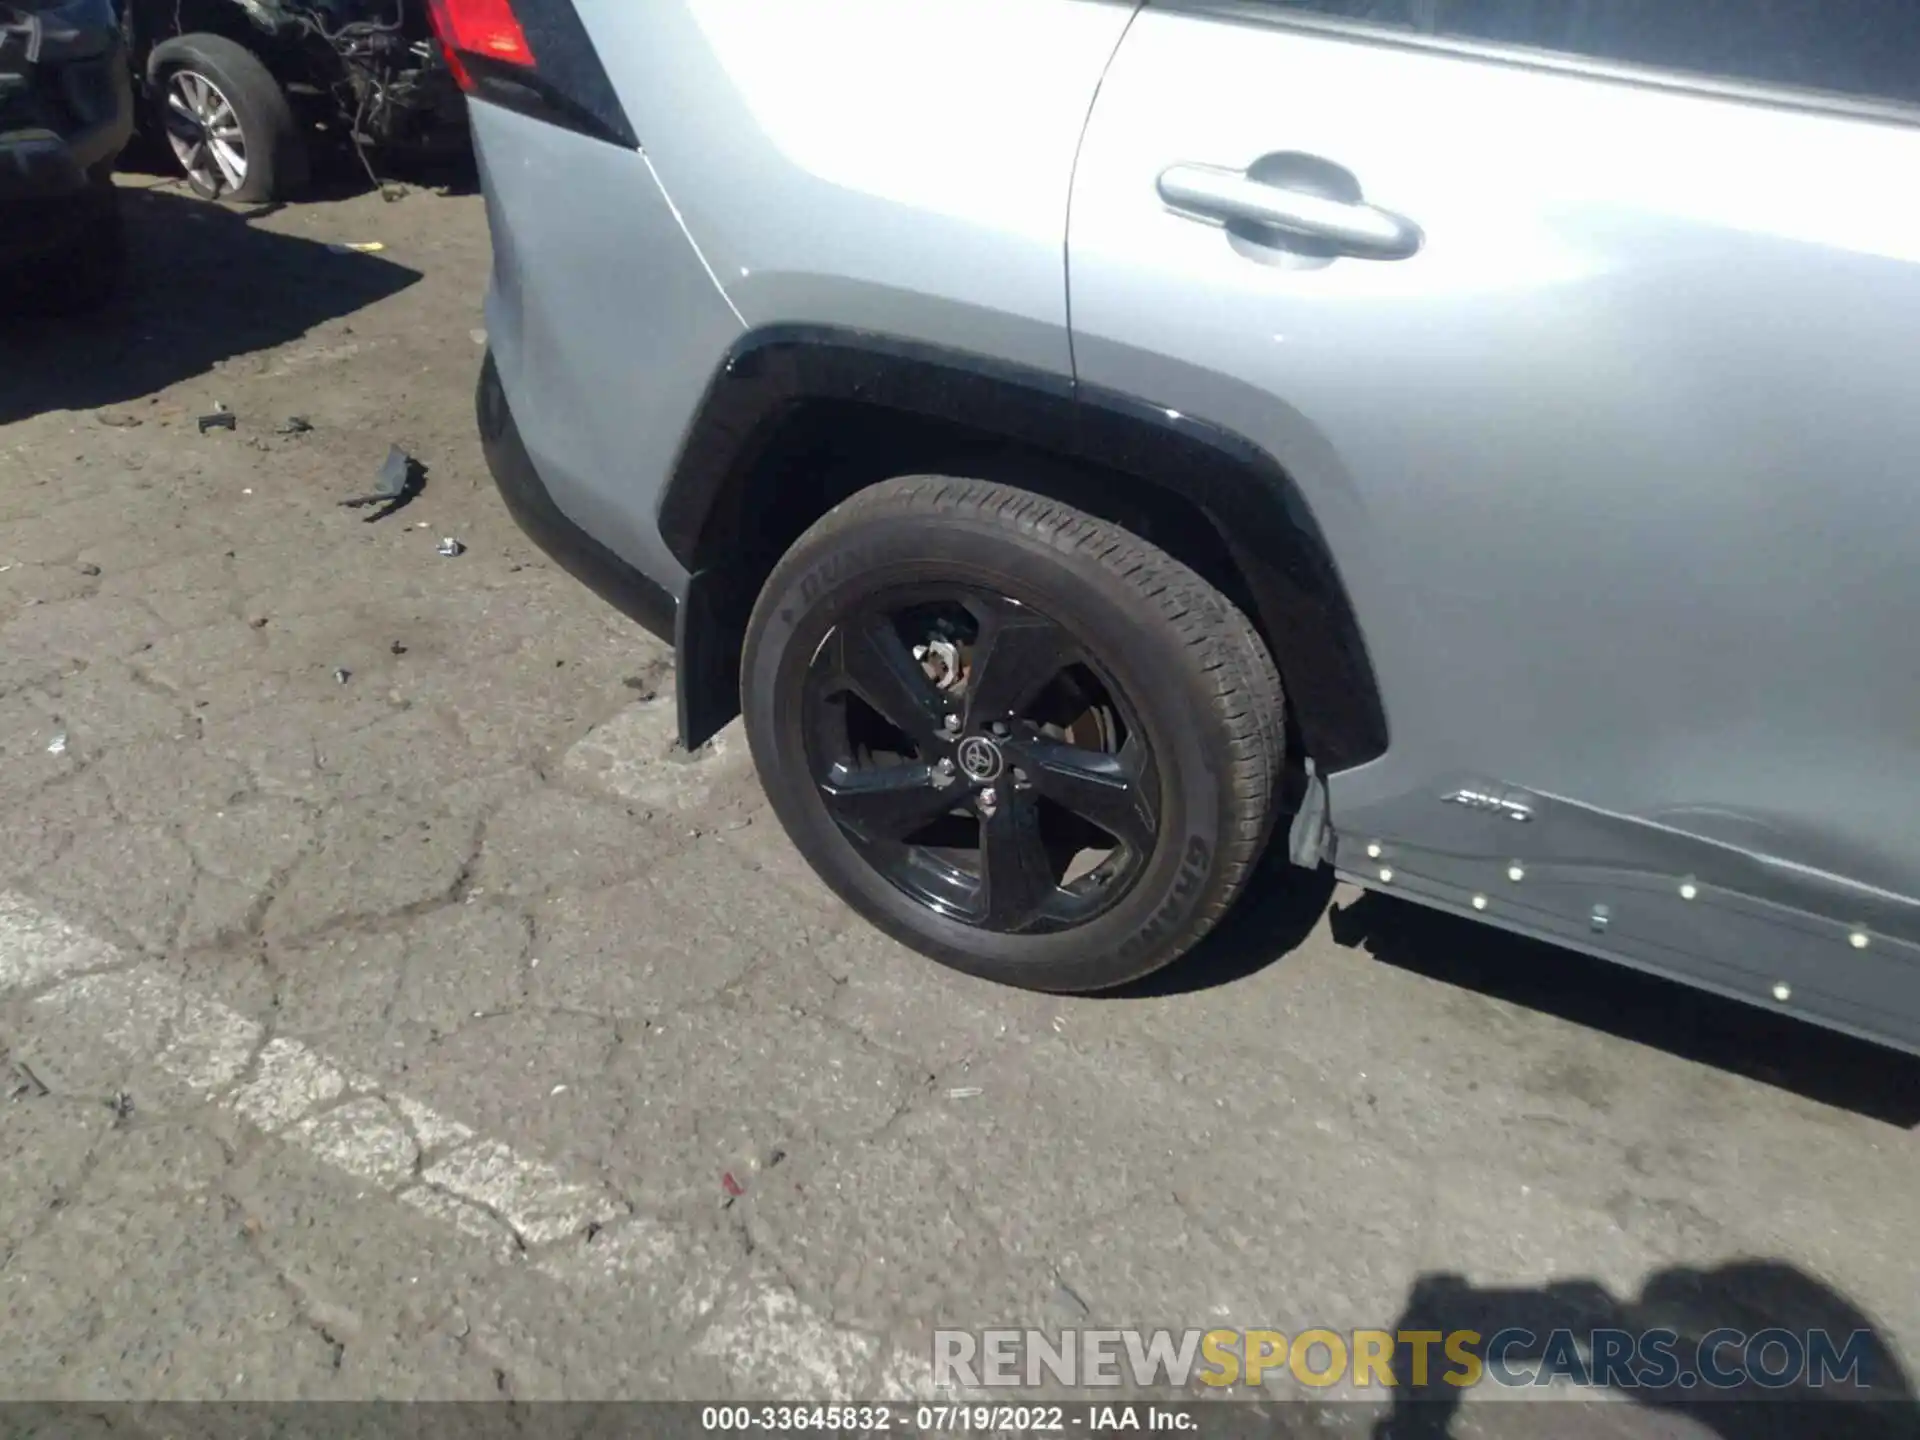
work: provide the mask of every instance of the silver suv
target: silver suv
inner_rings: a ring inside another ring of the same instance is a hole
[[[469,93],[496,250],[479,417],[498,482],[521,523],[568,568],[677,646],[682,739],[695,746],[740,713],[774,809],[809,862],[872,923],[949,966],[1019,984],[1076,991],[1117,985],[1172,961],[1220,920],[1269,847],[1367,886],[1920,1049],[1920,401],[1920,222],[1905,178],[1920,174],[1920,7],[1907,0],[1317,0],[782,0],[435,0],[439,27]]]

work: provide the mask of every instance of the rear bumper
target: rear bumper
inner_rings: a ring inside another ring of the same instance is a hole
[[[109,182],[94,180],[73,162],[70,152],[42,151],[23,160],[17,147],[10,155],[7,141],[0,138],[0,270],[79,247],[91,229],[118,224],[117,197]]]
[[[46,129],[0,133],[0,203],[23,211],[27,205],[51,200],[66,200],[84,193],[88,184],[87,168],[73,148],[63,138]]]
[[[116,42],[100,56],[67,61],[38,81],[41,90],[19,106],[11,126],[0,124],[0,201],[73,193],[85,188],[89,178],[106,173],[130,140],[134,129],[134,95],[124,47]]]
[[[491,353],[484,360],[477,387],[476,406],[481,443],[491,473],[510,514],[529,538],[566,571],[651,633],[671,643],[675,637],[677,604],[672,594],[587,534],[558,508],[541,478],[521,438]]]

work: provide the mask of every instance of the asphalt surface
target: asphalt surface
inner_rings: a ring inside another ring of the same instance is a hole
[[[248,1399],[910,1396],[927,1392],[931,1328],[1161,1326],[1355,1329],[1553,1320],[1872,1330],[1883,1394],[1908,1395],[1920,1360],[1920,1062],[1279,867],[1204,952],[1132,994],[1063,1001],[956,978],[876,936],[811,879],[770,819],[736,730],[697,757],[673,751],[671,657],[541,559],[513,528],[487,481],[470,418],[488,251],[479,199],[417,190],[392,204],[362,193],[245,218],[159,189],[130,191],[139,249],[132,297],[109,318],[0,335],[0,1398]],[[1552,1433],[1731,1434],[1628,1402],[1555,1414]],[[365,492],[393,442],[429,467],[420,497],[375,524],[337,502]],[[1316,1433],[1359,1432],[1365,1410],[1318,1415]],[[222,405],[235,429],[198,429]]]

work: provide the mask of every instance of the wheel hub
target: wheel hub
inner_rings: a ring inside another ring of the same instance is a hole
[[[803,739],[821,800],[843,836],[878,874],[924,906],[963,923],[1003,933],[1046,933],[1086,923],[1125,896],[1155,849],[1160,812],[1156,771],[1143,735],[1098,663],[1065,628],[1016,599],[966,587],[940,585],[882,591],[840,621],[822,642],[810,663]]]
[[[957,753],[959,767],[969,780],[977,784],[988,784],[997,779],[1005,768],[1004,758],[997,744],[985,735],[971,735],[960,742]]]

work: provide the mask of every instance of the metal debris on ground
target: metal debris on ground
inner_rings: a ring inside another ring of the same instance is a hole
[[[464,553],[466,548],[462,542],[453,537],[443,537],[438,544],[437,551],[440,556],[450,558],[457,557]]]
[[[303,416],[294,415],[289,417],[280,425],[276,429],[276,433],[283,435],[293,435],[307,433],[313,430],[313,424]]]
[[[68,735],[64,731],[55,733],[46,747],[47,753],[57,756],[65,754],[68,748]]]
[[[364,518],[368,523],[379,520],[401,508],[418,494],[424,483],[426,469],[421,463],[395,444],[389,450],[371,492],[338,502],[342,508],[381,507]]]
[[[216,428],[234,432],[237,423],[235,415],[229,411],[222,410],[214,413],[201,415],[197,421],[199,432],[204,434]]]
[[[406,654],[409,648],[402,642],[396,640],[390,643],[389,650],[391,654],[398,656]]]
[[[25,1098],[44,1098],[50,1093],[49,1088],[44,1084],[24,1061],[14,1060],[11,1065],[16,1080],[9,1092],[9,1100],[19,1100]]]
[[[383,252],[386,247],[383,242],[371,241],[369,242],[347,242],[330,244],[328,247],[331,253],[344,255],[349,254],[367,254]]]
[[[132,1116],[136,1108],[134,1099],[128,1091],[117,1091],[107,1103],[117,1122],[123,1123]]]
[[[976,1086],[964,1086],[951,1088],[946,1092],[949,1099],[958,1100],[978,1097],[984,1093],[983,1088]]]
[[[342,667],[336,669],[332,672],[337,683],[344,685],[350,680],[352,673],[349,669]]]

